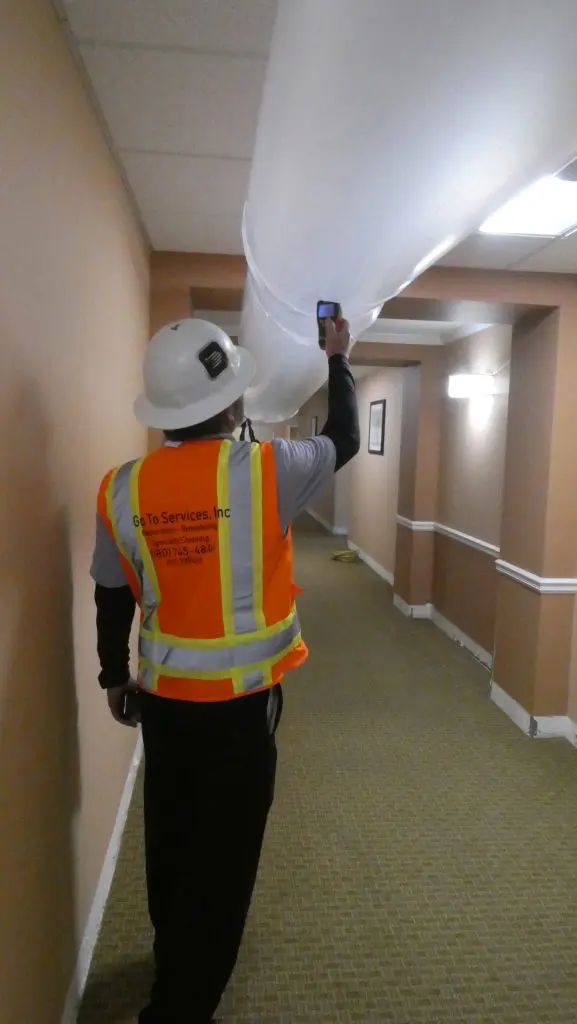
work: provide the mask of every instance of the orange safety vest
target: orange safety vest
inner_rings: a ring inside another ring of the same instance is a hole
[[[168,446],[110,472],[102,482],[98,498],[98,512],[117,546],[130,585],[141,610],[139,649],[139,686],[160,696],[203,702],[224,701],[270,687],[306,660],[308,652],[302,638],[295,603],[291,532],[283,534],[278,512],[276,469],[272,445],[220,440],[208,440]]]

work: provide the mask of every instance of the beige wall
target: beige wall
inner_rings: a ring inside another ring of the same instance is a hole
[[[297,416],[298,432],[300,438],[307,438],[311,436],[312,430],[312,421],[313,417],[317,416],[317,429],[319,433],[326,422],[328,414],[328,392],[326,388],[322,388],[302,407]]]
[[[351,487],[351,481],[352,463],[348,463],[334,476],[334,528],[336,533],[343,534],[348,534],[350,515]]]
[[[443,383],[438,522],[461,532],[498,547],[500,543],[508,405],[509,367],[511,352],[511,331],[510,327],[492,326],[446,347]],[[433,601],[437,610],[489,653],[493,651],[496,613],[497,585],[494,555],[468,546],[456,538],[436,534],[434,540]],[[495,374],[499,394],[477,399],[453,399],[447,395],[448,376],[453,373]]]
[[[359,454],[351,464],[348,477],[350,482],[349,524],[349,538],[353,542],[388,572],[394,573],[401,431],[403,386],[403,370],[392,368],[378,371],[358,384],[358,393],[361,436],[361,446]],[[371,402],[386,399],[385,451],[383,456],[368,454],[369,407]]]
[[[497,373],[500,394],[488,399],[458,400],[451,398],[444,391],[439,491],[439,521],[464,533],[498,546],[500,535],[507,421],[509,364],[511,349],[511,328],[494,326],[447,346],[446,353],[446,374],[461,373]]]
[[[3,0],[0,40],[0,150],[2,154],[0,288],[1,553],[0,696],[0,1020],[9,1024],[56,1024],[107,847],[135,741],[135,734],[112,723],[98,687],[92,586],[88,575],[94,528],[95,493],[100,477],[111,464],[143,451],[144,433],[134,421],[129,403],[139,384],[141,354],[148,331],[148,258],[49,0]]]

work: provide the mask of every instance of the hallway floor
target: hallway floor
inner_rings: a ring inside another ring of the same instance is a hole
[[[390,589],[364,565],[332,563],[329,555],[340,545],[308,520],[299,525],[297,582],[306,589],[299,603],[311,655],[308,665],[285,686],[285,713],[279,736],[279,780],[259,882],[239,968],[220,1012],[223,1024],[511,1024],[575,1024],[577,1014],[577,752],[565,741],[529,741],[488,699],[489,674],[429,623],[407,621],[393,608]],[[140,789],[133,800],[113,889],[78,1024],[130,1024],[145,999],[150,975],[150,943],[143,882]]]

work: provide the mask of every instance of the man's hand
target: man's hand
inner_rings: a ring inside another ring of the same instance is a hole
[[[344,320],[340,320],[337,327],[332,319],[327,319],[325,322],[325,351],[328,359],[335,355],[339,355],[348,356],[351,346],[351,340],[348,321]]]
[[[129,727],[134,728],[139,724],[135,719],[127,719],[123,717],[123,711],[124,699],[127,692],[132,692],[136,691],[136,686],[131,680],[129,683],[116,687],[108,688],[106,692],[110,711],[114,719],[121,724]]]

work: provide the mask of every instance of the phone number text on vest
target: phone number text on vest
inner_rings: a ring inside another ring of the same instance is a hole
[[[206,556],[212,555],[218,549],[218,520],[230,520],[231,509],[214,506],[211,510],[186,510],[182,512],[163,511],[158,513],[147,512],[132,516],[134,527],[141,530],[153,559],[158,560],[171,567],[201,564]]]

